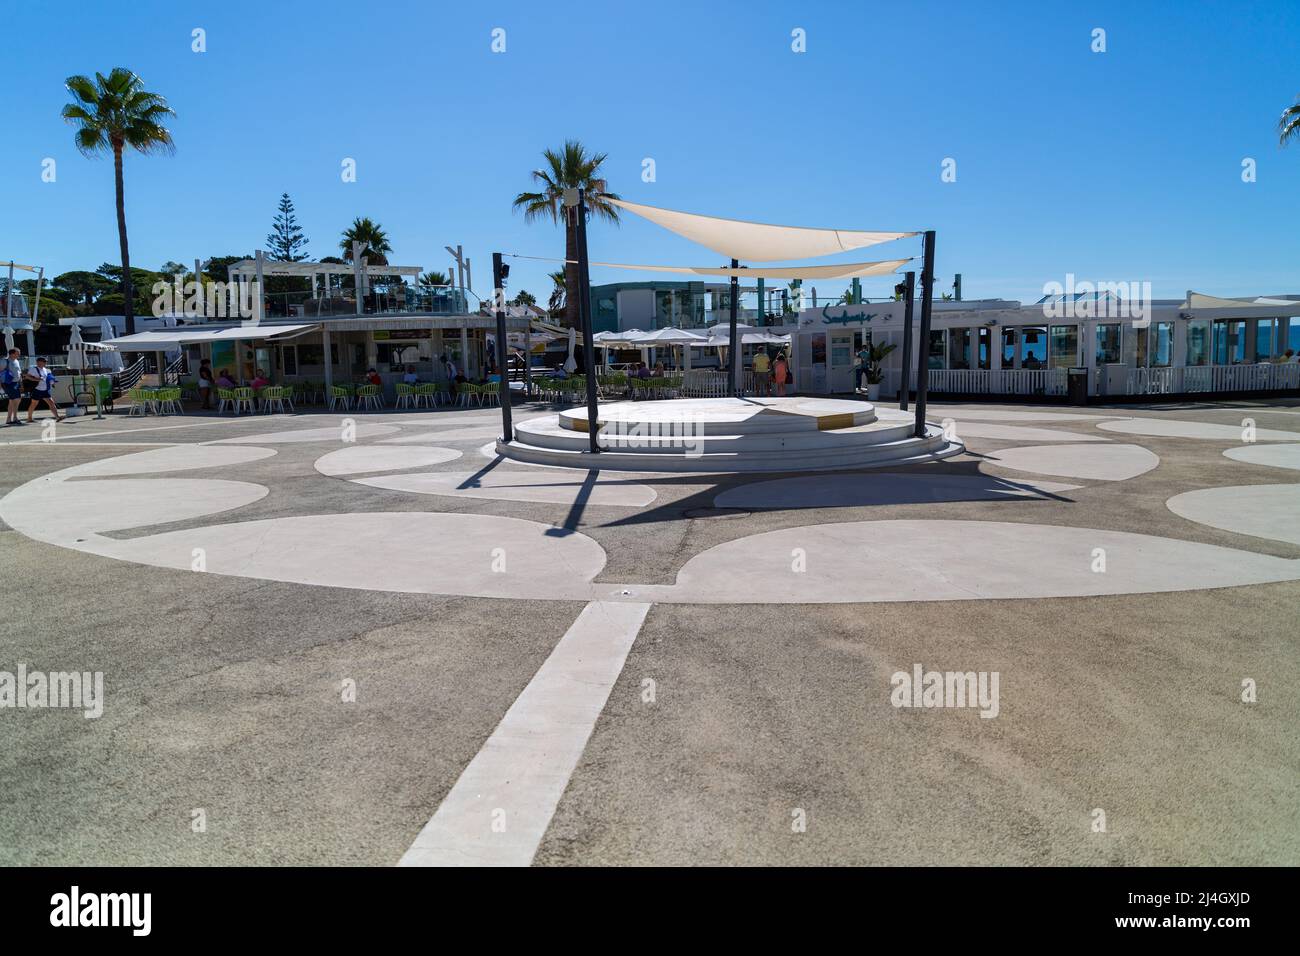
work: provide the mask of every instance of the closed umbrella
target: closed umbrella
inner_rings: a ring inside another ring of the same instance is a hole
[[[577,366],[575,357],[576,337],[576,329],[571,327],[568,331],[568,355],[563,366],[566,373],[572,375],[575,371]]]
[[[100,352],[100,366],[103,371],[112,372],[119,372],[123,370],[124,363],[119,351]],[[107,341],[116,337],[116,333],[109,319],[105,317],[101,322],[101,341]]]
[[[74,370],[83,370],[85,366],[85,353],[83,340],[80,331],[79,323],[73,322],[68,349],[68,366]]]

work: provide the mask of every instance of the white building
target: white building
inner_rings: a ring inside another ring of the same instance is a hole
[[[927,350],[930,394],[1064,396],[1069,367],[1087,368],[1089,396],[1109,396],[1281,390],[1300,388],[1300,294],[1232,299],[1215,298],[1189,292],[1187,299],[1129,303],[1106,296],[1059,296],[1029,306],[1009,300],[934,301],[929,343],[919,342],[920,306],[914,303],[914,341],[910,383],[914,389],[918,348]],[[792,367],[796,391],[817,394],[850,393],[855,387],[856,354],[866,340],[897,346],[883,362],[882,398],[894,398],[902,387],[903,301],[834,305],[800,311],[796,324],[773,330],[792,331]]]

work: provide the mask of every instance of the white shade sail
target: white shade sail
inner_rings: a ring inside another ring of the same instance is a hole
[[[894,272],[905,263],[912,261],[911,257],[890,260],[814,266],[740,267],[734,269],[727,267],[695,267],[667,266],[596,262],[589,263],[595,266],[641,271],[653,271],[692,275],[725,276],[735,275],[741,278],[788,279],[831,279],[878,276]]]
[[[699,215],[613,199],[606,196],[603,201],[627,210],[729,258],[759,262],[766,262],[824,256],[915,235],[915,232],[845,230],[774,225]]]

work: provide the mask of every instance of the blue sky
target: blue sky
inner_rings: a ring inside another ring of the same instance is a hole
[[[631,200],[709,214],[790,224],[876,229],[936,229],[940,287],[961,271],[965,297],[1038,298],[1046,281],[1152,281],[1156,297],[1180,297],[1187,288],[1223,295],[1300,291],[1300,147],[1277,148],[1276,117],[1300,92],[1300,2],[1204,3],[1176,0],[1112,3],[522,3],[230,3],[151,3],[12,6],[5,20],[6,145],[0,156],[4,225],[0,257],[46,265],[49,275],[119,261],[110,160],[81,158],[59,114],[67,75],[127,66],[175,107],[176,155],[126,159],[127,214],[134,265],[244,253],[264,244],[280,193],[292,195],[313,258],[336,253],[339,233],[356,215],[372,216],[389,231],[396,262],[446,270],[444,245],[462,243],[474,261],[476,292],[489,291],[491,251],[562,256],[562,231],[548,224],[526,225],[509,205],[546,148],[572,137],[606,153],[610,187]],[[618,228],[594,223],[589,242],[595,260],[717,265],[719,256],[630,217]],[[546,264],[517,262],[509,286],[547,296]],[[910,256],[920,243],[907,239],[839,259]],[[593,269],[593,284],[641,277]],[[343,158],[357,161],[357,183],[341,182]],[[207,53],[191,52],[192,29],[206,30]],[[957,182],[940,182],[943,159],[956,159]],[[40,181],[45,157],[57,160],[57,181]],[[506,53],[491,52],[491,31],[505,29]],[[1091,52],[1092,30],[1106,30],[1106,53]],[[1257,161],[1257,182],[1242,183],[1241,162]],[[884,295],[893,280],[866,280],[867,294]],[[807,53],[790,50],[795,28],[806,31]],[[656,182],[640,178],[645,157],[656,160]],[[839,295],[843,281],[825,283],[818,293]]]

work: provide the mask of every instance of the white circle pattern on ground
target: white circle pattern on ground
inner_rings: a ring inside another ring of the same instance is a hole
[[[91,462],[68,469],[63,473],[68,477],[97,477],[143,475],[245,464],[274,456],[275,449],[248,447],[233,447],[204,444],[185,444],[158,448]]]
[[[1191,590],[1300,579],[1300,562],[1245,551],[1147,535],[1073,527],[997,522],[925,519],[835,523],[785,529],[726,542],[688,560],[671,586],[610,586],[602,599],[688,603],[840,603],[1065,597]],[[1106,550],[1106,573],[1093,572],[1097,547]],[[803,573],[792,571],[792,554],[802,554]]]
[[[1274,444],[1272,445],[1249,445],[1225,450],[1222,454],[1231,459],[1246,463],[1300,471],[1300,444]]]
[[[1243,426],[1196,422],[1168,419],[1131,418],[1098,423],[1096,427],[1109,431],[1157,437],[1169,437],[1242,442],[1244,433]],[[1300,433],[1258,428],[1254,431],[1256,440],[1265,441],[1300,441]],[[1243,418],[1252,418],[1248,411],[1243,411]]]
[[[1170,511],[1189,520],[1219,529],[1300,546],[1300,484],[1267,484],[1207,488],[1181,494],[1168,499],[1166,504]]]
[[[219,440],[218,444],[267,444],[321,442],[331,441],[341,443],[345,440],[342,423],[336,426],[293,430],[230,438]],[[397,426],[373,424],[357,424],[352,435],[356,438],[373,438],[396,433],[400,430]]]
[[[1091,444],[1063,445],[1011,447],[988,453],[984,460],[984,465],[1070,478],[1115,481],[1130,479],[1155,468],[1159,463],[1159,457],[1142,446],[1127,444]]]
[[[432,447],[382,447],[378,445],[355,445],[328,453],[315,461],[314,466],[318,473],[331,477],[371,472],[392,471],[429,466],[454,460],[462,456],[462,452],[451,449]]]

